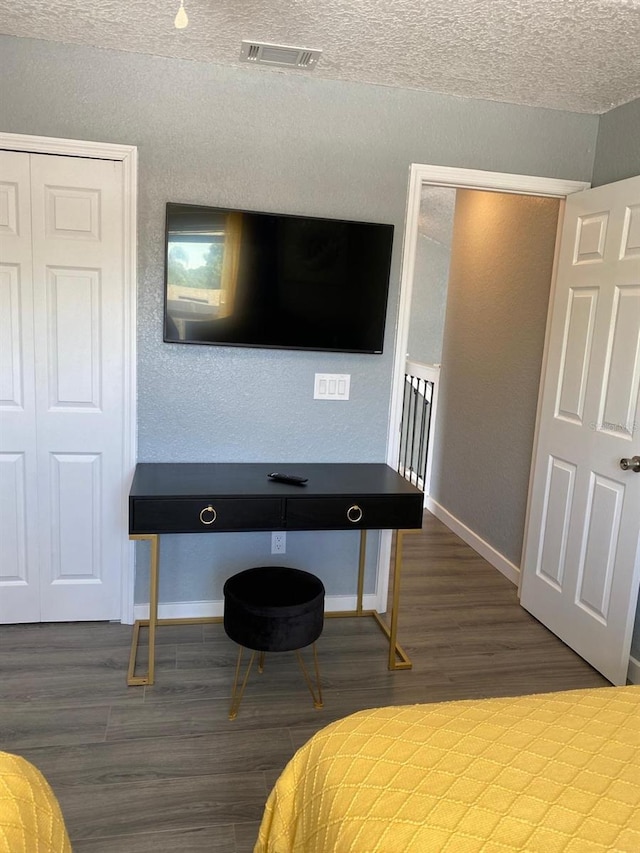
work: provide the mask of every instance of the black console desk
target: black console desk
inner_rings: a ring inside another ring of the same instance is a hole
[[[159,538],[161,534],[267,531],[360,530],[360,546],[356,610],[326,614],[330,616],[373,616],[389,639],[389,669],[411,668],[411,662],[397,642],[397,628],[403,531],[422,527],[423,493],[388,466],[376,463],[138,463],[129,495],[129,533],[131,539],[151,541],[149,620],[139,620],[135,623],[127,681],[131,685],[153,684],[154,677],[155,633],[158,625],[191,622],[220,622],[222,617],[191,619],[158,619]],[[362,609],[367,529],[396,529],[393,598],[390,625],[377,612]],[[147,675],[135,675],[139,631],[142,626],[149,626],[149,662]],[[308,478],[307,485],[300,486],[269,480],[267,474],[274,471],[299,474]]]

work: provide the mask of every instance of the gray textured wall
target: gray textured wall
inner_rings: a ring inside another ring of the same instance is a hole
[[[440,363],[441,359],[449,264],[449,249],[422,234],[418,234],[416,245],[416,259],[407,350],[409,357],[413,360],[427,364]]]
[[[610,183],[640,174],[640,98],[612,110],[600,117],[592,182],[593,186]]]
[[[139,148],[139,267],[138,404],[140,460],[247,461],[382,461],[385,453],[402,234],[410,163],[419,162],[582,180],[591,179],[598,117],[440,96],[415,91],[324,81],[307,74],[296,76],[250,67],[240,69],[0,36],[2,127],[3,131],[131,144]],[[169,345],[162,343],[163,216],[167,200],[390,222],[397,226],[385,348],[383,356],[354,356]],[[160,597],[162,601],[220,599],[223,578],[240,565],[271,561],[267,535],[238,536],[227,534],[214,544],[202,536],[166,537],[163,543]],[[292,535],[288,560],[320,573],[330,595],[355,591],[354,553],[358,546],[340,536]],[[312,401],[314,371],[352,373],[352,400],[346,404]],[[518,549],[509,527],[499,543],[509,555]],[[136,600],[146,598],[146,569],[140,565]]]
[[[408,343],[407,349],[410,359],[429,364],[441,362],[452,232],[456,189],[429,186],[423,188],[422,192],[413,281]]]
[[[535,421],[559,204],[558,200],[459,189],[456,200],[431,490],[435,500],[519,567],[520,563]]]

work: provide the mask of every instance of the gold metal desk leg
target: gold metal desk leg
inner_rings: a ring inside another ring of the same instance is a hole
[[[389,669],[410,669],[413,665],[404,651],[397,643],[397,634],[400,600],[402,555],[404,530],[396,530],[396,536],[394,562],[393,593],[392,609],[391,614],[389,661]],[[400,656],[402,662],[398,662],[396,654]]]
[[[159,540],[159,534],[132,534],[129,539],[150,541],[150,608],[149,619],[137,620],[134,625],[127,678],[127,684],[131,686],[150,685],[154,683],[155,671],[155,650],[156,628],[159,623],[158,616]],[[389,651],[388,666],[389,670],[412,669],[412,663],[406,652],[397,642],[403,536],[407,531],[397,530],[396,535],[394,560],[393,595],[390,627],[376,610],[363,610],[364,579],[366,555],[366,537],[367,531],[363,528],[360,539],[357,597],[356,610],[325,613],[325,616],[341,617],[356,616],[373,616],[389,641]],[[147,675],[135,675],[140,629],[145,626],[149,628],[148,650],[149,656]],[[163,624],[222,622],[222,617],[209,617],[188,619],[169,619],[161,620]]]
[[[363,610],[363,601],[364,579],[366,553],[366,536],[367,532],[364,528],[361,532],[359,559],[356,613],[350,612],[324,614],[330,616],[373,616],[381,629],[389,640],[389,647],[388,668],[392,670],[412,668],[412,663],[406,652],[397,642],[398,621],[400,600],[403,536],[406,531],[396,530],[394,560],[393,591],[393,598],[391,614],[391,625],[389,626],[383,617],[375,610]]]
[[[142,540],[150,542],[150,611],[148,620],[137,620],[134,625],[127,680],[129,686],[150,685],[154,683],[155,658],[155,646],[156,630],[158,622],[158,594],[159,536],[155,534],[136,534],[129,537],[133,540]],[[148,626],[149,631],[148,646],[148,669],[146,675],[136,676],[135,672],[140,630],[141,626]]]
[[[391,625],[389,626],[383,617],[376,611],[365,611],[364,614],[373,616],[389,641],[388,669],[393,670],[412,669],[412,663],[407,653],[397,641],[397,636],[400,596],[400,575],[401,569],[403,536],[406,531],[397,530],[396,535],[394,561],[393,594],[393,599],[391,613]]]

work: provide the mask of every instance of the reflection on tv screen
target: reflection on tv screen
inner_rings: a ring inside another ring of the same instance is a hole
[[[169,203],[167,207],[166,237],[165,341],[172,342],[362,352],[382,352],[393,236],[392,225],[249,212]]]

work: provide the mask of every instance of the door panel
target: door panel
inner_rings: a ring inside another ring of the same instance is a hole
[[[20,282],[23,272],[19,263],[2,263],[0,267],[0,361],[4,367],[0,375],[0,403],[5,411],[22,411],[24,406],[24,366],[22,362],[21,352],[23,343],[23,331],[22,324]]]
[[[577,589],[576,604],[606,625],[609,617],[609,605],[611,597],[611,587],[619,539],[621,511],[624,493],[624,488],[621,484],[591,473],[590,478],[587,509],[581,542]]]
[[[25,453],[0,453],[0,535],[2,539],[4,559],[0,565],[0,587],[17,586],[28,586],[30,566],[27,527],[27,504],[26,495],[27,487],[25,469]]]
[[[621,258],[626,259],[630,259],[635,258],[640,260],[640,204],[629,204],[626,210],[623,230]]]
[[[537,571],[548,579],[558,590],[562,589],[565,570],[569,520],[571,516],[576,472],[576,466],[565,460],[549,457],[543,523],[541,534],[541,544]]]
[[[625,683],[640,576],[640,475],[620,469],[620,458],[640,454],[640,256],[639,218],[640,178],[635,178],[573,195],[567,199],[552,312],[522,574],[521,604],[614,683]]]
[[[9,342],[2,351],[2,443],[6,474],[2,482],[2,500],[14,508],[0,522],[11,546],[3,549],[3,561],[11,563],[0,604],[0,621],[112,620],[120,617],[123,521],[122,515],[124,422],[125,414],[123,198],[122,163],[113,161],[4,152],[0,161],[4,183],[0,187],[0,233],[3,259],[9,266],[0,277],[2,301],[9,305]]]
[[[122,489],[123,393],[124,385],[123,324],[122,180],[120,163],[60,157],[33,156],[31,166],[36,340],[43,343],[36,351],[36,372],[40,503],[43,514],[54,523],[40,533],[40,561],[42,577],[41,610],[43,621],[74,619],[113,619],[119,617],[121,556],[120,493]]]
[[[0,151],[0,440],[0,543],[2,547],[0,575],[0,622],[20,622],[39,620],[38,518],[37,461],[35,401],[32,257],[30,178],[29,154]]]
[[[638,322],[640,315],[640,286],[629,285],[615,288],[611,325],[611,332],[608,344],[605,365],[602,399],[598,420],[602,430],[626,433],[627,438],[632,439],[632,427],[634,423],[634,413],[637,409],[640,384],[640,348],[637,344]]]
[[[597,304],[597,290],[588,288],[580,289],[571,288],[567,310],[567,322],[560,369],[559,398],[556,408],[556,417],[578,424],[582,423],[587,382]]]
[[[99,549],[100,535],[100,497],[102,489],[101,456],[94,454],[63,454],[51,453],[50,458],[51,507],[53,523],[56,534],[52,541],[51,582],[88,581],[100,581],[102,565]]]
[[[47,272],[46,295],[48,306],[48,321],[47,338],[49,346],[48,367],[49,411],[91,408],[98,411],[101,407],[100,382],[101,371],[100,332],[103,326],[101,311],[102,299],[100,270],[54,268],[48,267]]]

